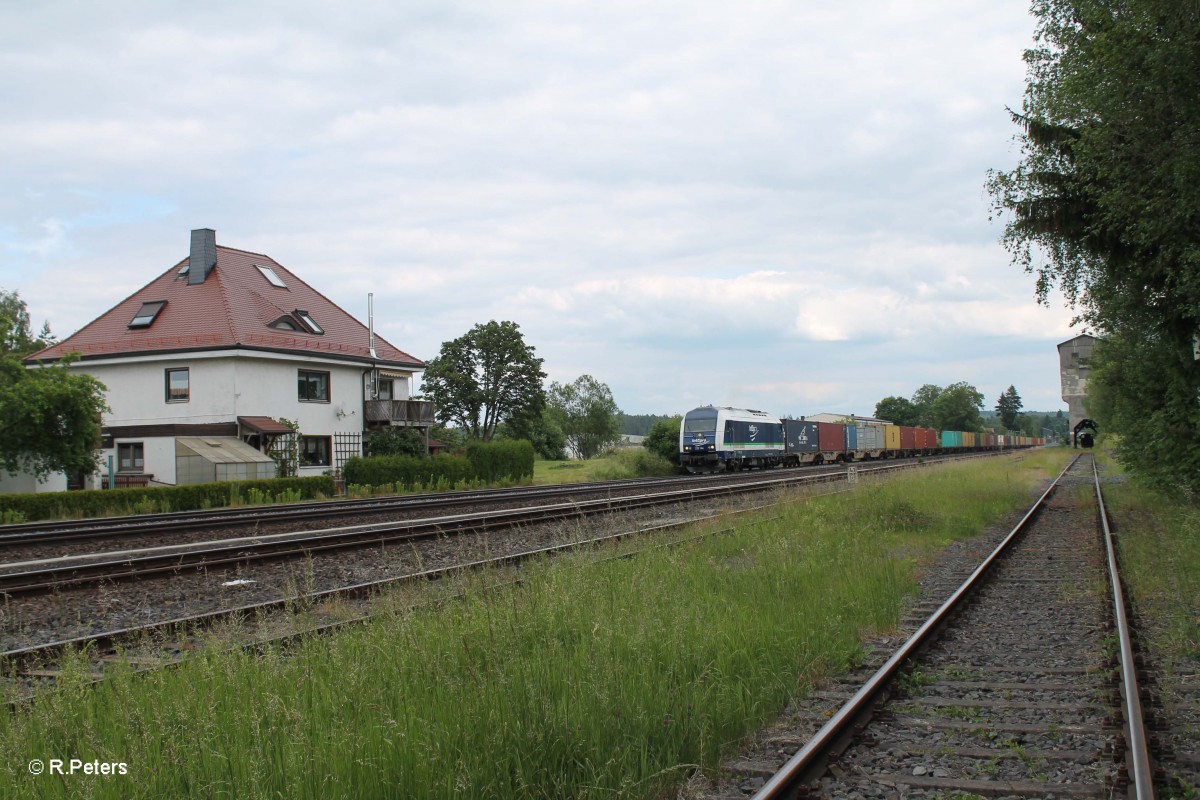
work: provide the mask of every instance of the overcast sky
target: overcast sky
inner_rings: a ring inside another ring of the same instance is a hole
[[[1069,309],[1036,305],[1032,278],[1010,263],[983,187],[988,168],[1010,168],[1019,157],[1006,107],[1020,108],[1033,22],[1025,1],[710,2],[706,0],[549,2],[74,2],[0,4],[0,288],[19,291],[34,318],[63,339],[187,255],[191,228],[214,227],[219,244],[267,254],[365,322],[368,291],[375,293],[376,327],[393,345],[427,360],[443,343],[490,319],[517,321],[553,381],[568,382],[585,372],[608,384],[621,408],[629,413],[677,413],[707,403],[754,407],[780,414],[871,413],[880,398],[965,379],[983,391],[987,409],[1013,383],[1029,409],[1062,409],[1055,344],[1072,336]]]

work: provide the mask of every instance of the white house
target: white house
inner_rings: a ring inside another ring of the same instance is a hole
[[[116,485],[174,485],[235,478],[274,477],[276,463],[265,454],[285,441],[292,431],[279,420],[299,423],[299,475],[318,475],[338,468],[349,456],[360,454],[363,431],[392,424],[427,428],[434,421],[431,402],[409,400],[413,377],[425,363],[396,348],[268,256],[216,245],[214,230],[193,230],[189,256],[67,339],[26,359],[32,369],[75,352],[82,357],[70,367],[94,376],[107,387],[100,470],[96,475],[56,476],[39,485],[28,476],[0,476],[0,491],[41,491],[105,485],[110,469]]]

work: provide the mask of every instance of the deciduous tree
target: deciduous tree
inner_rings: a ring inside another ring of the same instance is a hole
[[[546,401],[542,381],[546,376],[541,367],[543,360],[536,357],[534,348],[526,343],[516,322],[490,322],[476,326],[459,338],[443,343],[439,355],[428,363],[423,380],[424,392],[434,401],[439,421],[454,424],[466,430],[473,439],[491,440],[498,425],[510,418],[539,412]]]
[[[0,449],[0,467],[11,474],[27,471],[42,479],[52,472],[93,472],[97,466],[96,457],[100,442],[101,415],[105,410],[104,385],[90,376],[73,372],[69,366],[75,358],[64,358],[54,364],[27,368],[20,359],[55,342],[47,323],[39,336],[32,336],[27,306],[17,293],[0,291]]]
[[[914,426],[918,424],[918,416],[917,409],[913,402],[905,398],[897,396],[884,397],[876,406],[874,414],[876,418],[882,419],[903,426]]]
[[[538,414],[528,414],[513,418],[502,424],[497,428],[496,439],[525,439],[532,444],[536,454],[546,460],[562,460],[566,458],[566,438],[552,409],[544,406]]]
[[[41,479],[54,472],[94,472],[97,466],[96,456],[100,443],[101,413],[106,410],[104,385],[90,376],[71,372],[68,358],[55,364],[28,369],[14,356],[2,356],[0,360],[0,461],[0,467],[12,474],[26,470]]]
[[[31,331],[31,321],[25,302],[20,299],[19,293],[0,290],[0,356],[10,356],[23,357],[49,346],[55,342],[55,337],[51,334],[48,322],[43,324],[40,335],[34,338]]]
[[[933,384],[924,384],[914,394],[911,401],[914,407],[915,415],[915,421],[911,424],[926,427],[936,427],[936,415],[934,409],[934,405],[942,392],[941,387]]]
[[[946,387],[940,392],[933,406],[934,427],[940,430],[965,431],[969,432],[980,431],[983,425],[981,413],[984,397],[975,387],[965,382],[959,382]]]
[[[1191,357],[1183,348],[1166,346],[1149,335],[1123,333],[1112,335],[1099,344],[1093,353],[1092,369],[1086,406],[1089,415],[1099,423],[1101,432],[1118,431],[1121,435],[1110,440],[1119,459],[1138,477],[1164,487],[1200,490],[1200,403],[1195,386],[1178,368],[1179,361]]]
[[[594,457],[619,440],[619,409],[608,386],[589,375],[584,374],[569,384],[552,383],[548,393],[548,402],[552,415],[565,435],[568,448],[576,457],[586,459]]]
[[[988,185],[995,210],[1007,220],[1002,240],[1017,264],[1036,276],[1037,299],[1045,303],[1057,287],[1085,322],[1108,341],[1107,367],[1090,385],[1106,395],[1095,414],[1104,428],[1131,440],[1167,443],[1189,440],[1200,428],[1196,400],[1200,390],[1200,363],[1193,357],[1192,344],[1200,323],[1200,5],[1165,0],[1036,0],[1032,9],[1038,20],[1035,47],[1025,52],[1028,74],[1022,111],[1012,115],[1019,128],[1022,161],[1012,170],[989,172]],[[1172,448],[1159,451],[1158,463],[1182,468],[1173,479],[1130,444],[1120,449],[1130,469],[1200,491],[1200,472],[1187,473],[1193,451]],[[1146,411],[1139,417],[1130,411],[1141,403]],[[1141,369],[1143,364],[1156,364],[1152,374]]]

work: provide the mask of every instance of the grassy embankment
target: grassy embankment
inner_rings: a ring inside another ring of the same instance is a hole
[[[489,589],[497,575],[477,575],[426,590],[465,596],[415,608],[400,600],[368,626],[330,639],[312,639],[288,655],[210,652],[176,669],[140,676],[122,674],[96,688],[64,687],[46,694],[28,710],[0,713],[0,795],[35,797],[579,797],[659,797],[697,765],[716,766],[722,751],[769,720],[814,679],[854,662],[862,636],[893,626],[918,576],[920,558],[1028,502],[1032,486],[1059,468],[1067,454],[1050,450],[1015,461],[1006,458],[926,469],[846,493],[807,500],[736,522],[736,529],[625,559],[597,560],[597,553],[565,557],[526,569],[520,586]],[[127,776],[31,776],[25,764],[36,758],[126,763]]]
[[[1166,674],[1163,688],[1170,692],[1172,667],[1182,659],[1200,660],[1200,499],[1165,495],[1134,482],[1105,483],[1105,501],[1115,525],[1123,571],[1131,600],[1141,615],[1156,621],[1148,633],[1148,643]],[[1101,462],[1109,471],[1120,468],[1101,450]]]
[[[653,476],[665,476],[677,474],[679,469],[666,460],[642,448],[616,451],[590,460],[547,461],[539,459],[535,461],[533,481],[535,485],[613,480]]]

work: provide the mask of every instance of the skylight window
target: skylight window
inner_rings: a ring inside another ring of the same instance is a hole
[[[323,335],[324,331],[307,311],[299,309],[294,310],[295,317],[300,320],[310,332],[319,335]]]
[[[287,288],[286,284],[272,268],[268,266],[259,265],[255,265],[260,272],[268,281],[271,285],[280,288]]]
[[[167,301],[144,302],[138,311],[130,322],[128,327],[135,328],[149,327],[154,321],[163,308],[167,303]]]
[[[186,276],[189,272],[190,265],[185,265],[181,267],[177,274],[178,277]]]

